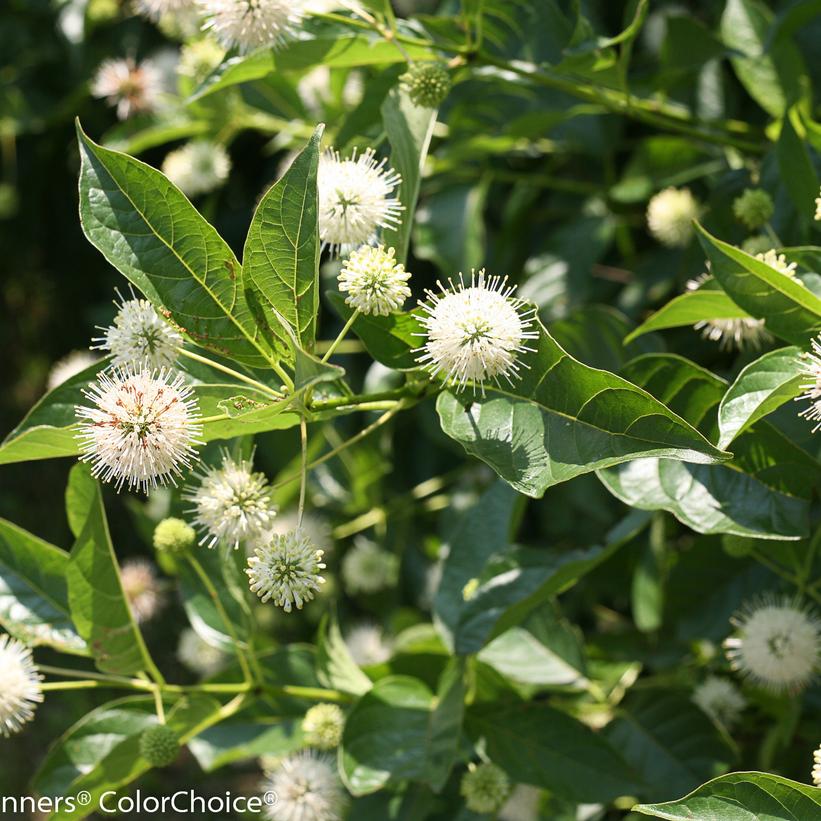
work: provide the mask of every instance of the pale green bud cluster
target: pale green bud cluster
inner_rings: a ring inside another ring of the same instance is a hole
[[[414,105],[433,109],[438,108],[446,98],[451,88],[451,80],[446,64],[439,62],[419,62],[410,64],[407,71],[400,77],[400,81],[407,91]]]
[[[746,189],[733,203],[733,210],[735,217],[748,228],[754,230],[766,224],[771,218],[774,212],[774,202],[768,193],[762,189]]]

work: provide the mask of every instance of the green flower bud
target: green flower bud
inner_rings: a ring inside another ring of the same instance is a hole
[[[330,750],[339,746],[344,728],[345,718],[343,711],[337,705],[328,703],[321,703],[310,708],[306,713],[302,723],[302,728],[309,745],[321,750]]]
[[[156,526],[153,537],[154,546],[157,551],[175,554],[180,554],[185,552],[193,546],[196,534],[193,528],[181,519],[171,517],[163,520]]]
[[[176,735],[172,729],[166,725],[156,725],[143,731],[139,740],[139,745],[141,756],[154,767],[164,767],[170,765],[177,759],[180,748]]]
[[[749,254],[754,256],[760,253],[765,253],[772,248],[772,240],[763,235],[756,235],[747,238],[742,244],[741,249]]]
[[[408,69],[399,79],[407,91],[414,105],[433,109],[438,108],[448,95],[451,87],[451,80],[446,64],[439,62],[420,62],[409,64]]]
[[[478,765],[471,765],[468,771],[462,778],[460,792],[465,799],[467,808],[473,812],[484,814],[494,813],[503,805],[510,792],[510,782],[506,773],[493,763],[482,763]]]
[[[767,223],[774,213],[774,205],[772,199],[768,193],[761,189],[747,189],[733,202],[733,211],[737,219],[751,230],[757,229]]]

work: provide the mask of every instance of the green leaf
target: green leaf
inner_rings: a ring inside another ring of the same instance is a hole
[[[235,719],[211,727],[189,743],[188,748],[201,768],[208,773],[233,763],[263,756],[282,756],[306,746],[301,729],[301,719],[271,719],[270,715],[238,715]]]
[[[800,394],[800,386],[808,377],[801,375],[803,366],[800,358],[801,350],[796,347],[788,347],[769,352],[748,365],[741,371],[722,399],[718,410],[719,447],[726,448],[734,439],[757,421]]]
[[[805,144],[796,133],[792,120],[792,116],[798,117],[797,111],[793,109],[782,119],[781,132],[777,144],[776,151],[780,173],[784,186],[794,205],[800,223],[809,223],[815,211],[815,200],[819,192],[819,184],[814,165]]]
[[[692,326],[701,321],[706,320],[748,318],[749,314],[737,306],[723,290],[708,289],[703,286],[697,290],[687,292],[676,297],[652,315],[624,338],[624,343],[628,344],[643,334],[664,329],[687,326]]]
[[[339,759],[341,775],[350,792],[356,796],[365,795],[406,779],[426,782],[435,790],[441,789],[447,778],[459,742],[464,696],[461,665],[453,662],[443,675],[437,698],[420,679],[403,676],[391,676],[381,679],[356,704],[347,718]]]
[[[604,803],[622,795],[634,794],[639,787],[636,774],[607,740],[574,718],[541,702],[517,704],[494,704],[477,706],[468,712],[467,725],[473,737],[484,737],[489,758],[508,773],[513,781],[547,789],[563,797],[583,803]]]
[[[274,354],[263,336],[243,290],[240,265],[230,248],[180,191],[160,172],[134,158],[97,146],[77,127],[81,156],[80,189],[80,215],[82,227],[89,241],[192,341],[203,347],[252,367],[269,366]]]
[[[522,625],[511,628],[488,643],[478,654],[479,660],[489,665],[510,680],[520,684],[531,685],[567,686],[576,689],[584,689],[589,682],[586,676],[586,661],[579,635],[566,620],[562,619],[554,607],[546,606],[533,613]]]
[[[397,262],[406,262],[423,167],[436,121],[436,112],[413,104],[405,90],[397,87],[390,92],[381,107],[383,125],[391,148],[390,163],[393,169],[401,175],[402,180],[396,195],[404,208],[400,224],[395,228],[383,228],[381,239],[386,246],[395,248]]]
[[[235,642],[208,590],[188,561],[179,563],[180,591],[184,608],[191,625],[203,641],[231,655],[236,652]],[[233,557],[224,558],[221,554],[225,548],[219,545],[212,549],[198,550],[197,559],[219,594],[219,599],[229,618],[243,648],[247,646],[247,631],[243,608],[229,590],[225,578],[226,567]]]
[[[249,229],[243,253],[243,277],[253,282],[261,296],[293,330],[302,349],[310,352],[315,344],[317,316],[319,305],[318,281],[319,245],[317,222],[317,172],[323,126],[318,126],[306,147],[295,159],[282,178],[273,185],[262,198],[256,210]],[[277,341],[276,347],[281,356],[292,358],[290,341],[275,321],[272,330]]]
[[[522,493],[539,499],[547,488],[585,473],[640,457],[653,455],[704,463],[722,461],[729,456],[716,448],[686,422],[640,388],[611,373],[587,367],[567,355],[541,325],[536,352],[523,357],[523,376],[511,386],[485,385],[485,396],[444,391],[436,401],[443,432],[462,444],[466,451],[490,465],[501,477]]]
[[[360,314],[354,322],[352,329],[362,342],[370,355],[376,360],[390,368],[398,370],[409,370],[417,368],[417,355],[412,351],[420,346],[422,329],[415,312],[405,312],[381,316]],[[340,293],[330,292],[326,294],[334,309],[343,320],[347,321],[353,312]]]
[[[134,696],[111,702],[89,713],[67,731],[52,747],[34,780],[34,787],[41,795],[76,797],[82,790],[89,793],[90,801],[86,804],[64,802],[50,817],[54,821],[75,821],[96,812],[102,795],[108,791],[117,791],[135,780],[152,767],[140,754],[139,737],[143,730],[157,723],[152,697]],[[183,744],[220,718],[220,703],[210,697],[197,695],[183,698],[166,707],[168,723]]]
[[[800,97],[800,79],[805,72],[800,54],[793,41],[789,37],[768,45],[768,34],[773,21],[773,14],[766,5],[758,0],[727,0],[720,24],[722,41],[732,50],[731,62],[739,80],[751,97],[773,117],[778,118],[783,115],[788,105]]]
[[[629,696],[620,707],[615,718],[604,730],[604,735],[634,769],[641,774],[646,786],[639,795],[649,799],[688,792],[705,780],[725,771],[735,758],[733,751],[707,716],[684,694],[656,689]]]
[[[820,467],[816,461],[774,428],[760,421],[754,431],[735,440],[733,461],[723,465],[696,465],[658,458],[638,459],[620,467],[597,472],[600,480],[621,501],[644,510],[667,510],[685,524],[700,533],[725,533],[762,538],[797,539],[808,535],[809,506],[814,487],[821,479]],[[683,358],[672,355],[647,355],[638,358],[624,370],[627,374],[698,427],[712,433],[716,428],[715,413],[726,387],[723,380]]]
[[[70,529],[75,539],[79,537],[84,527],[97,492],[97,483],[90,471],[81,465],[76,465],[70,470],[65,492],[65,499],[66,513]]]
[[[118,565],[111,542],[99,484],[91,501],[84,525],[72,548],[66,571],[70,611],[78,632],[88,644],[98,668],[104,672],[126,675],[141,672],[152,665],[147,649],[127,603],[120,579]],[[77,465],[72,470],[79,471],[88,470],[86,465]]]
[[[0,519],[0,623],[6,631],[30,646],[50,646],[62,652],[87,656],[88,650],[85,643],[75,630],[69,612],[66,572],[68,564],[68,554],[8,521]]]
[[[364,34],[350,34],[348,30],[303,37],[276,51],[269,48],[264,48],[250,54],[227,59],[213,71],[192,96],[192,101],[238,84],[262,79],[268,75],[284,71],[309,69],[321,64],[331,68],[386,65],[404,63],[406,59],[393,43]],[[432,59],[428,49],[407,44],[404,48],[412,59]]]
[[[434,603],[434,618],[437,628],[448,646],[452,649],[461,613],[465,606],[464,591],[466,585],[478,576],[490,557],[507,549],[512,536],[513,520],[519,496],[507,485],[497,481],[472,505],[463,511],[442,547],[445,560]]]
[[[15,428],[7,435],[0,447],[0,464],[4,464],[74,455],[79,452],[74,433],[70,428],[76,421],[75,406],[86,401],[82,391],[108,363],[106,359],[93,364],[64,382],[42,397]]]
[[[317,673],[319,681],[325,686],[357,695],[365,694],[373,686],[371,681],[360,669],[351,656],[345,643],[334,615],[325,615],[320,625],[317,646]]]
[[[469,595],[461,608],[453,639],[455,652],[461,654],[476,653],[489,641],[525,619],[527,615],[551,597],[567,589],[607,558],[638,530],[645,526],[648,518],[637,512],[631,519],[622,523],[610,533],[605,547],[598,546],[568,550],[516,548],[491,558],[484,567],[477,565],[475,569],[478,585]]]
[[[712,273],[732,299],[752,316],[765,319],[766,327],[776,335],[791,343],[803,346],[821,329],[821,299],[795,279],[779,272],[760,260],[712,236],[697,224],[702,245],[710,260]]]
[[[632,811],[671,821],[688,821],[699,818],[713,818],[725,821],[802,821],[818,817],[821,812],[821,789],[768,773],[752,772],[734,772],[711,780],[680,800],[659,804],[637,805]]]

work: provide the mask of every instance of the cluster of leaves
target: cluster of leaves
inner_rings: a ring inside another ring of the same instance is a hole
[[[81,224],[88,241],[217,366],[185,364],[205,421],[203,439],[270,460],[284,507],[296,496],[297,426],[307,420],[311,440],[309,501],[332,520],[338,548],[365,530],[402,561],[397,588],[354,597],[339,588],[288,620],[253,604],[236,552],[197,550],[202,574],[183,562],[167,562],[189,624],[209,646],[254,658],[254,688],[238,662],[194,685],[167,684],[125,598],[101,489],[83,466],[72,468],[65,497],[74,546],[64,551],[7,521],[0,522],[0,625],[31,646],[89,659],[109,682],[142,692],[94,708],[54,743],[33,781],[37,793],[55,796],[126,788],[150,768],[138,744],[161,699],[168,724],[206,772],[305,747],[301,720],[313,697],[338,700],[347,712],[337,763],[356,818],[470,819],[458,786],[468,762],[486,758],[516,783],[539,787],[543,818],[576,818],[579,805],[599,804],[597,818],[617,818],[638,801],[635,812],[662,818],[731,817],[813,818],[821,790],[801,784],[821,735],[817,692],[777,696],[748,686],[749,718],[733,737],[691,702],[692,689],[710,672],[728,672],[717,646],[730,631],[729,616],[757,591],[784,590],[818,598],[814,502],[821,479],[816,444],[791,405],[803,385],[801,352],[821,329],[821,249],[812,244],[821,130],[813,117],[815,72],[796,33],[816,13],[813,2],[795,2],[776,15],[759,0],[730,0],[719,10],[649,12],[643,1],[614,23],[609,3],[581,14],[577,3],[467,0],[401,20],[375,1],[376,30],[343,13],[308,21],[301,37],[281,50],[229,56],[197,84],[182,80],[174,106],[118,125],[98,145],[79,129]],[[380,142],[401,178],[402,224],[381,235],[414,274],[413,288],[476,266],[509,273],[539,310],[538,335],[520,381],[462,393],[427,377],[417,365],[420,328],[415,310],[353,321],[356,354],[332,366],[319,359],[325,336],[352,317],[322,259],[317,227],[317,170],[322,142],[344,148]],[[179,139],[205,135],[230,143],[246,130],[276,136],[276,147],[301,151],[259,201],[243,239],[223,213],[230,244],[202,214],[219,210],[217,194],[199,211],[161,172],[133,157]],[[77,456],[74,406],[105,363],[100,361],[43,396],[0,445],[1,464]],[[691,185],[705,206],[696,239],[682,249],[660,249],[644,233],[644,208],[657,189]],[[775,205],[768,239],[799,268],[796,281],[739,248],[749,232],[733,217],[732,202],[746,187],[769,190]],[[408,62],[451,58],[455,86],[440,111],[415,106],[397,80]],[[697,321],[759,318],[775,340],[763,354],[719,351],[690,329]],[[363,669],[351,657],[341,630],[367,615],[395,636],[391,657]],[[177,492],[128,506],[147,543],[159,517],[185,510]],[[298,81],[319,65],[327,67],[330,93],[313,112],[298,94]],[[222,365],[288,393],[280,402],[223,372]],[[344,105],[344,84],[353,74],[365,85],[352,111]],[[685,280],[702,272],[706,257],[713,280],[678,297]],[[83,818],[93,804],[54,817]],[[218,445],[207,446],[202,459],[215,463]]]

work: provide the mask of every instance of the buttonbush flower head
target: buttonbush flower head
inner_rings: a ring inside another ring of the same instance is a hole
[[[165,14],[175,14],[188,11],[194,4],[196,0],[137,0],[136,7],[138,12],[152,20],[157,21]]]
[[[807,379],[799,386],[802,393],[797,397],[797,401],[807,401],[811,404],[798,414],[816,425],[812,428],[815,433],[821,426],[821,336],[811,340],[811,351],[802,353],[802,375]]]
[[[382,549],[375,543],[363,537],[358,537],[353,546],[345,555],[342,561],[342,576],[346,591],[351,595],[362,593],[374,593],[397,584],[399,570],[399,561],[397,556]]]
[[[337,775],[335,762],[329,756],[309,751],[301,751],[283,758],[268,776],[262,787],[264,792],[271,792],[278,797],[272,806],[266,806],[265,812],[270,821],[339,821],[345,808],[345,794]]]
[[[373,150],[369,148],[358,156],[355,148],[350,158],[342,159],[337,151],[330,149],[321,156],[318,171],[319,229],[321,241],[336,253],[373,242],[380,227],[389,227],[398,225],[403,205],[391,194],[401,181],[401,176],[386,165],[386,159],[378,161]]]
[[[436,61],[412,62],[405,73],[399,77],[400,82],[407,91],[410,98],[414,105],[433,109],[438,108],[446,98],[451,88],[451,78],[446,64]]]
[[[813,679],[821,651],[821,627],[814,614],[789,600],[769,597],[748,606],[731,620],[737,631],[724,642],[725,652],[733,668],[760,686],[778,692],[794,692],[803,688]]]
[[[228,658],[225,653],[205,641],[191,628],[185,628],[180,635],[177,651],[177,658],[184,666],[203,677],[208,677],[214,674],[226,665]]]
[[[693,221],[698,218],[700,211],[699,204],[688,188],[669,187],[653,196],[647,206],[647,222],[650,233],[660,242],[668,247],[679,248],[687,246],[694,233]]]
[[[44,700],[40,684],[41,678],[33,661],[31,650],[17,640],[3,633],[0,637],[0,735],[7,737],[20,731],[23,725],[32,719],[36,705]]]
[[[733,211],[736,218],[752,231],[768,223],[774,212],[774,205],[772,199],[768,193],[762,189],[746,189],[733,203]]]
[[[211,31],[220,43],[227,48],[237,48],[241,53],[263,47],[280,47],[293,38],[306,12],[306,0],[199,0],[200,7],[206,18],[205,28]]]
[[[78,438],[83,460],[92,463],[92,474],[106,482],[114,482],[118,490],[125,484],[129,489],[138,488],[145,492],[169,481],[176,485],[176,478],[197,459],[196,444],[203,428],[198,422],[197,404],[190,386],[185,384],[183,376],[163,369],[157,372],[133,370],[127,367],[99,374],[97,382],[82,392],[93,406],[77,406],[76,411],[79,422]]]
[[[209,548],[213,548],[218,542],[224,541],[236,549],[240,542],[259,537],[275,518],[276,510],[271,495],[271,489],[264,474],[252,471],[252,460],[234,460],[227,452],[223,452],[220,467],[208,466],[200,477],[199,485],[186,491],[184,498],[194,503],[194,522],[203,532],[200,544],[207,543]]]
[[[702,336],[710,341],[719,343],[720,349],[727,349],[734,348],[738,350],[750,349],[755,350],[772,341],[772,337],[766,329],[764,320],[750,317],[742,318],[702,320],[694,325],[694,329],[702,332]],[[699,277],[688,281],[686,286],[689,291],[698,290],[710,276],[706,272]]]
[[[756,254],[755,257],[780,273],[793,279],[800,284],[804,283],[795,278],[796,263],[787,263],[786,257],[782,254],[778,254],[773,248],[765,252]]]
[[[196,140],[170,152],[163,161],[162,171],[186,196],[193,197],[210,192],[221,186],[227,180],[231,166],[231,161],[224,147],[206,140]]]
[[[497,384],[503,379],[511,384],[519,375],[519,354],[534,350],[525,345],[526,340],[538,338],[538,333],[533,329],[535,308],[527,308],[525,301],[514,297],[515,286],[508,285],[507,277],[494,276],[486,277],[484,269],[476,273],[472,271],[470,283],[467,287],[461,274],[457,286],[450,279],[448,290],[439,282],[440,293],[427,291],[428,301],[419,303],[424,313],[420,320],[425,330],[426,342],[418,351],[423,352],[417,361],[434,376],[442,374],[444,380],[463,391],[468,381],[478,382],[484,391],[484,381],[490,380]]]
[[[291,612],[294,605],[300,610],[307,601],[311,601],[325,580],[321,573],[326,565],[322,562],[323,554],[302,530],[296,530],[284,535],[273,535],[269,541],[258,546],[248,561],[247,573],[250,580],[250,589],[258,595],[263,603],[271,600],[286,612]]]
[[[118,294],[120,300],[113,325],[106,328],[99,328],[104,336],[92,339],[94,349],[110,352],[112,358],[111,363],[114,367],[135,366],[150,368],[171,367],[176,361],[178,348],[182,343],[182,338],[158,313],[152,304],[146,300],[133,297],[127,301]]]
[[[178,518],[169,517],[162,520],[156,527],[153,534],[153,543],[156,550],[161,553],[178,554],[183,554],[192,547],[196,538],[195,530],[186,522]]]
[[[390,659],[392,652],[392,645],[386,640],[382,631],[378,626],[368,623],[363,623],[353,628],[345,635],[344,640],[350,654],[358,666],[367,666],[380,664]]]
[[[814,751],[813,756],[814,764],[811,773],[812,781],[815,786],[821,787],[821,745],[819,748]]]
[[[363,245],[357,250],[351,253],[343,265],[338,277],[340,292],[347,293],[346,304],[364,314],[385,316],[401,309],[405,300],[412,294],[406,283],[411,275],[402,264],[395,261],[395,248],[385,249],[383,245],[375,246]]]
[[[345,716],[339,705],[328,703],[322,703],[313,706],[306,712],[302,724],[302,729],[308,744],[322,750],[329,750],[338,747],[341,742],[345,721]]]
[[[122,120],[138,113],[153,111],[158,105],[163,89],[162,73],[152,60],[143,60],[138,64],[131,58],[105,60],[98,69],[91,83],[91,92],[93,96],[103,99],[110,105],[116,108],[117,117]]]
[[[97,358],[89,352],[81,350],[77,350],[71,352],[64,357],[55,362],[48,375],[47,382],[47,389],[50,391],[93,364],[97,361]]]
[[[153,767],[166,767],[173,763],[179,755],[180,747],[176,734],[168,725],[157,725],[148,728],[141,733],[139,740],[140,755]]]
[[[225,54],[224,49],[210,37],[204,37],[185,44],[181,48],[179,61],[177,65],[177,73],[197,81],[203,80],[222,60]]]
[[[128,602],[135,621],[139,624],[145,623],[157,615],[165,602],[161,586],[152,563],[144,559],[130,559],[123,563],[121,569],[121,580],[123,591]]]
[[[461,780],[460,793],[465,799],[467,808],[473,812],[481,814],[489,814],[498,811],[504,803],[510,792],[510,782],[506,773],[493,763],[485,762],[477,765],[471,764]]]
[[[692,699],[695,704],[712,719],[727,728],[732,727],[738,720],[747,703],[744,697],[734,683],[727,679],[714,676],[709,676],[695,688]]]

